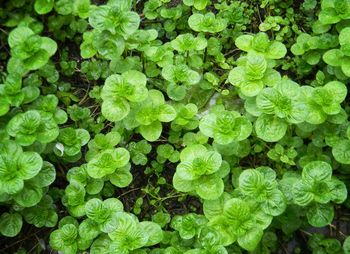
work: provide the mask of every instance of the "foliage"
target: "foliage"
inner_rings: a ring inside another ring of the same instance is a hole
[[[51,252],[68,253],[168,254],[289,253],[350,253],[348,230],[350,143],[348,88],[350,77],[350,0],[295,1],[269,0],[254,1],[242,0],[110,0],[106,1],[74,0],[15,0],[4,2],[0,7],[0,233],[1,253]]]

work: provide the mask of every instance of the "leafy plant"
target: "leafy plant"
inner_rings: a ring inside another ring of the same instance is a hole
[[[157,140],[160,136],[162,131],[162,122],[170,122],[175,119],[176,115],[175,109],[170,105],[165,102],[164,95],[160,91],[152,89],[153,90],[149,90],[148,96],[144,103],[140,103],[135,104],[132,114],[135,118],[139,133],[148,141],[153,141]]]
[[[15,116],[9,121],[6,129],[9,135],[16,138],[15,139],[17,143],[23,146],[27,146],[32,144],[36,141],[43,143],[48,143],[56,139],[59,134],[59,130],[58,126],[52,116],[52,114],[41,111],[33,110],[29,110],[24,113],[20,113]]]
[[[60,132],[57,138],[57,142],[54,148],[54,151],[57,156],[63,157],[69,160],[71,160],[75,161],[79,159],[81,155],[81,147],[88,143],[88,142],[90,138],[89,132],[83,129],[76,129],[69,127],[67,128],[60,129]]]
[[[218,198],[223,193],[224,185],[221,178],[227,175],[228,171],[227,164],[223,163],[222,159],[220,154],[214,151],[208,151],[206,147],[202,145],[192,145],[182,150],[180,154],[180,162],[177,167],[173,180],[174,187],[180,191],[187,192],[191,192],[193,191],[201,197],[201,198],[210,200]]]
[[[339,0],[335,1],[325,0],[326,1],[322,1],[321,10],[319,14],[319,20],[324,24],[333,24],[338,22],[342,20],[343,19],[348,19],[350,18],[348,12],[349,4],[347,0]]]
[[[1,156],[1,176],[0,186],[1,194],[16,194],[24,188],[24,181],[29,180],[36,176],[41,170],[43,165],[43,161],[39,154],[34,152],[24,152],[21,146],[16,143],[12,141],[8,141],[1,144],[0,148]]]
[[[99,153],[90,160],[87,165],[87,171],[89,175],[90,176],[94,178],[101,178],[107,175],[112,174],[116,171],[117,168],[123,168],[128,163],[130,156],[127,150],[123,148],[117,148],[115,149],[106,149]]]
[[[252,125],[249,120],[235,111],[218,110],[203,117],[200,122],[199,127],[201,132],[206,136],[214,138],[214,141],[219,144],[224,145],[234,142],[245,140],[252,132]]]
[[[102,109],[102,113],[108,120],[113,121],[119,121],[126,117],[130,110],[130,106],[128,102],[140,102],[145,101],[148,95],[148,91],[146,87],[146,79],[145,75],[137,71],[128,71],[120,75],[115,74],[110,76],[106,79],[105,84],[102,89],[101,96],[103,100]]]
[[[101,1],[79,0],[44,0],[26,1],[14,0],[1,3],[0,11],[0,234],[5,245],[1,247],[0,253],[54,252],[67,253],[170,254],[287,253],[350,253],[347,225],[350,152],[349,104],[347,100],[349,77],[350,0],[307,0],[299,2],[276,0],[251,1],[167,0],[117,0]]]
[[[19,27],[10,32],[8,39],[8,43],[11,49],[11,58],[8,63],[7,67],[9,72],[14,73],[24,74],[31,70],[35,70],[40,68],[46,64],[51,56],[54,55],[57,49],[57,45],[55,41],[47,37],[42,37],[34,33],[30,28],[26,27]]]
[[[296,177],[290,176],[293,183],[293,189],[292,194],[294,203],[302,207],[309,206],[306,214],[309,223],[314,226],[321,227],[331,223],[334,215],[333,207],[330,202],[340,203],[344,202],[347,196],[347,191],[344,183],[333,177],[332,179],[332,168],[328,163],[321,161],[313,161],[304,166],[301,177]]]
[[[280,42],[276,41],[270,41],[267,34],[261,32],[255,35],[242,35],[236,38],[235,43],[236,46],[241,50],[247,52],[255,52],[255,53],[263,55],[265,58],[270,59],[278,59],[282,58],[286,55],[287,51],[285,46]]]
[[[348,39],[350,35],[350,30],[349,28],[345,28],[340,31],[338,39],[340,45],[340,49],[331,49],[326,52],[323,56],[323,60],[328,64],[332,66],[339,67],[340,67],[344,74],[349,77],[350,76],[349,61],[349,52],[350,54]]]
[[[215,33],[219,32],[223,30],[227,27],[227,19],[217,18],[214,13],[208,12],[210,13],[205,14],[205,15],[198,13],[193,14],[189,17],[188,22],[189,25],[191,29],[197,32],[202,32]]]
[[[291,50],[294,55],[301,56],[303,60],[305,60],[308,64],[313,65],[318,64],[321,59],[322,59],[323,51],[338,46],[338,40],[337,36],[327,33],[316,36],[312,36],[306,33],[303,33],[298,36],[296,43],[292,45]]]
[[[238,63],[238,67],[233,68],[230,72],[228,79],[231,84],[239,88],[241,92],[244,96],[252,97],[257,95],[265,86],[270,86],[272,87],[280,81],[281,77],[279,73],[270,67],[268,67],[268,61],[262,55],[258,55],[254,53],[248,53],[247,57],[240,58]]]

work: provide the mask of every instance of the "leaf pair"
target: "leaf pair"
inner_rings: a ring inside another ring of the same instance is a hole
[[[63,157],[68,160],[77,161],[81,156],[81,147],[88,143],[89,139],[90,139],[90,135],[88,131],[84,129],[75,129],[71,127],[67,127],[69,128],[62,128],[57,139],[57,142],[54,148],[54,152],[57,156],[62,157]]]
[[[214,138],[214,141],[219,144],[224,145],[234,142],[245,140],[248,136],[249,137],[252,131],[252,125],[246,117],[242,116],[236,111],[228,111],[224,110],[210,113],[202,118],[199,124],[199,128],[202,133],[207,136]]]
[[[251,97],[255,96],[266,86],[272,87],[276,84],[281,80],[280,74],[269,66],[270,65],[263,55],[259,55],[253,52],[249,52],[247,56],[239,58],[238,61],[237,66],[230,71],[228,79],[231,84],[239,88],[241,93],[245,96]]]
[[[123,119],[128,115],[130,111],[130,107],[129,102],[140,102],[145,101],[148,95],[148,91],[146,87],[146,76],[142,73],[137,71],[131,70],[120,75],[114,74],[108,77],[105,82],[105,85],[103,86],[101,96],[103,100],[102,107],[102,114],[110,121],[119,121]]]
[[[91,254],[104,253],[115,253],[126,254],[130,251],[136,250],[147,246],[151,246],[159,243],[163,238],[163,233],[161,228],[158,224],[151,222],[145,221],[140,223],[137,218],[133,215],[128,213],[122,212],[118,212],[114,214],[114,222],[115,228],[108,233],[108,237],[104,235],[101,236],[95,240],[91,247]]]
[[[246,100],[245,107],[249,113],[258,117],[254,125],[257,136],[267,142],[275,142],[281,139],[285,134],[287,129],[288,123],[296,124],[305,121],[308,114],[308,110],[302,90],[297,83],[290,80],[282,80],[272,88],[265,88],[254,98]]]
[[[23,152],[22,148],[16,143],[12,141],[8,141],[1,143],[0,148],[0,194],[14,194],[19,193],[24,187],[24,182],[31,179],[37,175],[41,170],[43,165],[43,161],[39,154],[34,152]]]
[[[270,41],[267,34],[261,32],[254,35],[242,35],[238,37],[235,41],[236,46],[240,49],[246,52],[253,52],[262,55],[267,59],[280,59],[284,57],[286,55],[287,51],[286,47],[281,42],[275,41]]]
[[[319,227],[325,226],[331,222],[334,214],[333,207],[329,202],[340,203],[344,202],[347,197],[347,190],[345,184],[332,176],[332,168],[328,163],[321,161],[313,161],[304,166],[301,177],[290,176],[289,179],[287,175],[282,181],[282,184],[288,185],[293,184],[292,193],[293,202],[298,205],[303,207],[308,206],[308,209],[306,214],[309,222],[312,226]]]
[[[208,224],[214,228],[221,236],[222,245],[226,246],[229,245],[236,241],[243,248],[249,251],[253,251],[260,241],[263,235],[263,229],[267,227],[271,223],[271,219],[260,213],[252,203],[238,198],[232,198],[225,201],[222,205],[221,213],[211,218]]]
[[[0,97],[2,98],[0,101],[0,116],[7,114],[12,106],[18,107],[22,104],[26,104],[31,102],[35,100],[39,96],[40,92],[39,88],[35,85],[30,84],[22,87],[22,80],[21,76],[15,73],[11,73],[7,75],[4,84],[0,84]]]
[[[18,27],[11,31],[8,38],[8,42],[11,49],[11,58],[8,63],[8,71],[11,73],[17,73],[22,74],[26,73],[31,70],[36,70],[44,66],[48,62],[50,57],[56,53],[57,47],[56,42],[51,39],[47,37],[41,37],[33,32],[30,28],[26,27]]]
[[[134,106],[134,111],[132,116],[136,122],[140,133],[145,139],[149,141],[153,141],[157,140],[160,136],[162,131],[162,122],[170,122],[176,118],[176,112],[174,107],[166,103],[164,96],[160,91],[153,89],[149,90],[148,97],[143,103],[139,103]]]
[[[326,121],[327,117],[339,114],[341,112],[342,108],[340,104],[343,102],[347,94],[347,89],[345,85],[341,82],[337,81],[331,81],[321,87],[314,88],[307,86],[303,86],[303,92],[305,96],[309,113],[305,121],[312,124],[320,124]]]
[[[347,0],[323,0],[321,6],[321,10],[319,14],[319,19],[321,23],[326,24],[334,24],[339,22],[344,19],[349,19],[350,17],[349,10],[350,12],[350,2]]]
[[[224,185],[222,178],[227,175],[229,168],[227,164],[223,162],[220,154],[214,151],[208,151],[206,147],[202,145],[191,145],[181,151],[180,156],[181,163],[177,166],[175,174],[173,178],[173,185],[178,191],[189,192],[195,191],[201,198],[212,200],[218,198],[223,193]]]
[[[94,178],[101,178],[108,175],[115,173],[116,170],[125,167],[129,161],[130,157],[129,152],[124,148],[114,148],[112,149],[108,149],[104,150],[93,157],[87,164],[87,171],[89,175]]]
[[[279,190],[277,181],[276,180],[276,173],[271,168],[267,167],[261,167],[254,169],[247,169],[242,172],[239,177],[239,183],[238,190],[245,196],[261,205],[262,211],[268,215],[273,216],[277,216],[283,213],[287,206],[285,197],[283,193]]]
[[[188,23],[191,29],[197,32],[217,33],[223,30],[227,27],[227,20],[223,18],[217,18],[214,13],[210,12],[209,12],[205,14],[195,13],[190,16],[188,20]]]
[[[316,36],[312,36],[306,33],[301,33],[297,38],[296,43],[292,45],[291,50],[292,53],[297,56],[301,56],[303,60],[305,60],[308,64],[313,65],[318,64],[321,58],[324,51],[325,50],[336,47],[338,44],[338,36],[327,33]]]
[[[348,77],[350,77],[350,41],[349,43],[350,35],[350,28],[346,27],[341,30],[339,34],[338,41],[339,39],[340,48],[338,49],[332,49],[326,52],[323,56],[323,61],[332,66],[339,67],[340,67],[343,73]],[[349,4],[349,9],[350,7],[350,2]]]
[[[73,14],[83,19],[88,17],[89,15],[90,5],[90,1],[88,0],[75,0],[71,1],[63,0],[36,0],[34,4],[34,8],[37,13],[42,15],[51,12],[54,7],[58,14],[65,15]]]

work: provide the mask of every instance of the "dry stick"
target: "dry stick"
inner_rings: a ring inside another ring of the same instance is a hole
[[[312,234],[308,232],[301,229],[299,229],[299,231],[308,236],[312,236]],[[303,237],[304,237],[304,236],[303,235]],[[305,238],[304,239],[305,241]]]
[[[30,238],[34,235],[35,235],[40,232],[48,228],[43,228],[39,230],[19,240],[1,249],[0,248],[0,253],[4,253],[2,252],[5,251],[7,249],[11,248],[11,247],[16,245],[17,244],[26,240]]]
[[[80,106],[85,102],[89,95],[89,93],[90,83],[88,87],[86,90],[84,89],[85,90],[85,94],[83,98],[82,98],[78,104]]]
[[[285,253],[288,254],[288,250],[287,249],[281,241],[279,239],[279,243]]]
[[[335,225],[331,224],[329,225],[331,229],[335,229],[335,231],[339,233],[341,235],[346,238],[347,236],[347,235],[343,233],[343,232],[338,229],[337,228]]]
[[[123,193],[116,198],[119,198],[128,194],[132,192],[141,189],[139,188],[136,188],[132,189]]]
[[[0,31],[1,31],[7,35],[8,35],[8,32],[0,27]]]

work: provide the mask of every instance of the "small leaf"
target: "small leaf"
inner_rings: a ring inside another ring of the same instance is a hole
[[[17,235],[20,231],[22,227],[23,221],[22,223],[22,218],[20,214],[16,213],[8,214],[10,213],[3,213],[0,217],[0,233],[5,236],[9,237],[13,237]]]

